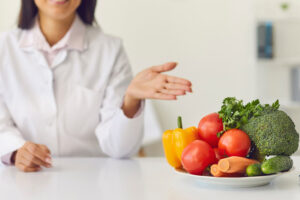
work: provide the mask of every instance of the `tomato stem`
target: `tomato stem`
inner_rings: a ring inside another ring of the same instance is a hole
[[[180,116],[178,116],[177,122],[178,128],[181,128],[181,130],[183,126],[182,125],[182,117]]]

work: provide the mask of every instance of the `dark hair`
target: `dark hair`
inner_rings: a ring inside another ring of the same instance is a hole
[[[34,0],[22,0],[21,3],[21,7],[19,15],[18,23],[18,27],[22,29],[30,29],[32,26],[35,18],[38,12],[38,8],[35,4]],[[95,10],[97,2],[97,0],[82,0],[81,4],[80,5],[77,10],[77,12],[80,17],[84,23],[92,26],[95,20]]]

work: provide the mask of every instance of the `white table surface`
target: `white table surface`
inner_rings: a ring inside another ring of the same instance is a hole
[[[106,158],[58,158],[54,159],[54,167],[51,169],[45,169],[38,173],[24,173],[20,172],[13,167],[0,167],[0,200],[10,199],[17,200],[46,200],[50,199],[57,200],[74,200],[81,199],[88,200],[92,199],[103,200],[112,200],[116,199],[129,200],[140,200],[147,199],[155,200],[159,199],[182,200],[196,199],[199,200],[231,200],[235,199],[244,200],[257,200],[261,199],[282,200],[300,200],[300,184],[298,178],[300,166],[300,156],[293,157],[296,170],[291,173],[278,177],[272,184],[265,186],[253,188],[230,188],[214,187],[192,182],[188,179],[174,173],[171,167],[169,167],[164,158],[147,158],[127,160],[117,160]]]

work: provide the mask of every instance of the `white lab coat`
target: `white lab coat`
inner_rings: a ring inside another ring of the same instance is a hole
[[[30,141],[48,146],[54,156],[100,156],[107,155],[118,158],[131,156],[137,152],[141,143],[143,135],[143,107],[133,119],[127,118],[121,109],[124,94],[132,78],[132,74],[130,66],[120,39],[105,34],[97,27],[86,26],[85,41],[85,47],[83,51],[71,50],[63,50],[57,55],[50,69],[45,58],[39,50],[32,48],[20,48],[19,41],[24,31],[18,29],[2,34],[0,41],[0,157],[21,147],[26,141]]]

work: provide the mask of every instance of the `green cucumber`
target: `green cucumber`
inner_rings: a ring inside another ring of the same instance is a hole
[[[287,171],[292,168],[293,164],[293,160],[288,156],[276,156],[274,157],[264,161],[262,164],[261,168],[263,173],[266,174],[272,174],[284,171]]]
[[[254,163],[256,164],[249,165],[246,170],[247,175],[250,176],[258,176],[262,175],[261,164],[259,163]]]

